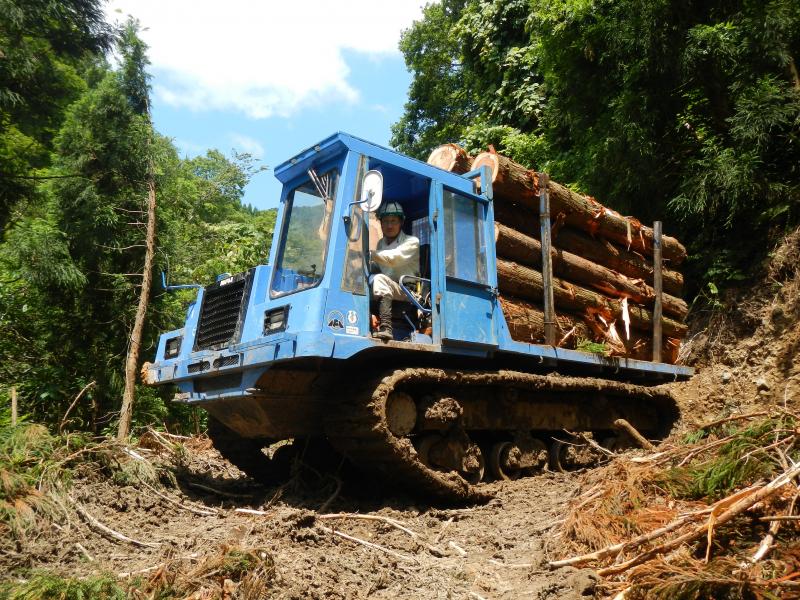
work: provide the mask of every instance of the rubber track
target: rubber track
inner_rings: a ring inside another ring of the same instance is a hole
[[[630,398],[634,397],[658,407],[661,418],[671,424],[677,416],[674,399],[666,390],[594,378],[578,378],[555,375],[541,375],[505,370],[486,372],[411,368],[385,372],[363,383],[339,400],[337,408],[329,413],[326,425],[327,436],[336,449],[350,458],[355,464],[369,472],[375,472],[415,495],[428,495],[443,501],[459,503],[485,502],[493,496],[478,486],[470,485],[454,472],[446,473],[428,468],[419,460],[410,440],[394,436],[387,427],[384,410],[387,397],[397,386],[424,385],[432,390],[442,386],[493,386],[504,389],[514,388],[531,392],[590,392]]]

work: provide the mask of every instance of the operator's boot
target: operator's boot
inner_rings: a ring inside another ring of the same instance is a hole
[[[388,341],[393,339],[392,320],[392,299],[390,296],[380,297],[378,309],[380,322],[377,330],[372,333],[373,337],[381,340]]]

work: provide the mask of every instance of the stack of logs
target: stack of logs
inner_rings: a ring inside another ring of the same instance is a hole
[[[603,342],[608,354],[647,360],[652,360],[655,294],[653,284],[654,231],[634,218],[625,216],[605,207],[592,198],[578,194],[551,180],[548,185],[551,221],[553,293],[556,316],[556,339],[558,347],[581,348],[584,342]],[[498,284],[502,308],[512,337],[520,342],[544,343],[542,255],[540,239],[540,191],[538,174],[493,151],[470,157],[459,145],[447,144],[434,150],[427,161],[431,164],[459,174],[485,166],[489,167],[493,185]],[[688,311],[687,303],[681,299],[683,276],[674,268],[686,258],[685,247],[675,238],[663,236],[662,241],[662,362],[676,362],[681,339],[688,332],[684,320]]]

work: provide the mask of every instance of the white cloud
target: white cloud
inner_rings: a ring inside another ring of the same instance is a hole
[[[249,153],[255,158],[263,158],[264,154],[264,147],[255,139],[245,135],[237,133],[231,133],[228,137],[233,144],[236,151]]]
[[[290,115],[300,108],[334,100],[356,102],[360,95],[347,80],[350,72],[342,51],[353,50],[375,58],[396,53],[400,32],[420,16],[422,0],[394,0],[390,3],[359,0],[291,0],[287,1],[217,0],[110,0],[106,10],[110,20],[123,20],[128,13],[139,19],[144,29],[140,35],[150,47],[149,55],[157,84],[153,87],[156,97],[163,102],[196,110],[211,109],[235,109],[255,118]]]

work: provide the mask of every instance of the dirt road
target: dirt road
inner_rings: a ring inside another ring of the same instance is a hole
[[[70,495],[79,508],[75,519],[55,525],[37,538],[25,540],[13,553],[3,552],[1,568],[17,569],[22,565],[51,569],[63,575],[86,576],[108,571],[123,581],[137,577],[145,581],[177,573],[193,581],[181,584],[197,599],[217,597],[320,598],[504,598],[565,599],[593,597],[594,581],[591,571],[571,569],[549,570],[546,564],[566,502],[575,492],[577,476],[549,473],[519,481],[489,484],[496,498],[486,505],[452,509],[431,507],[410,495],[382,490],[377,482],[365,491],[363,483],[305,471],[282,488],[260,488],[219,457],[204,437],[185,442],[183,458],[155,449],[137,449],[148,462],[175,474],[177,485],[119,485],[90,472],[79,474]],[[198,566],[233,548],[262,553],[275,566],[258,596],[237,589],[237,583]],[[77,514],[81,511],[112,530],[141,543],[117,541]]]

